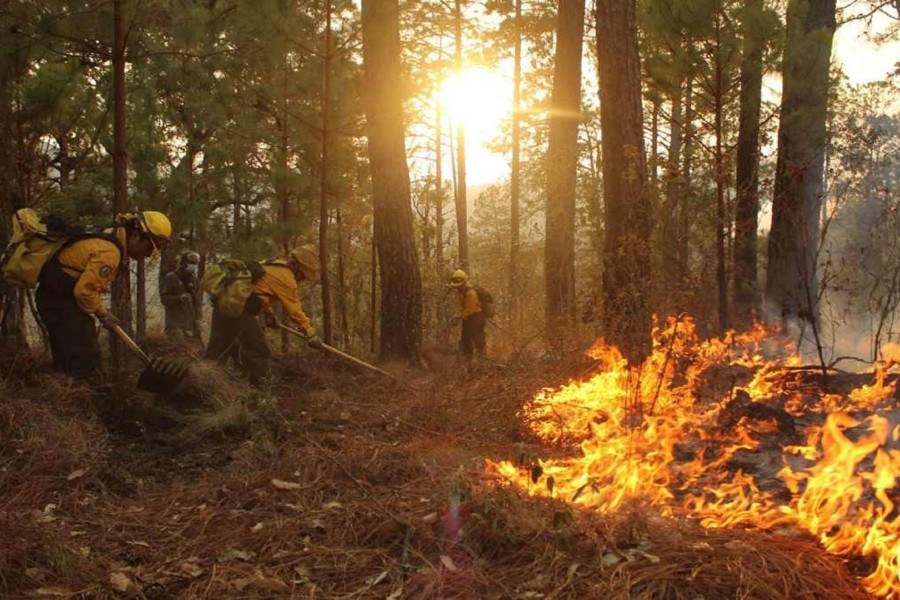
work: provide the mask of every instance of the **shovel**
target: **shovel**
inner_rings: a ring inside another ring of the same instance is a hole
[[[321,343],[321,349],[346,361],[393,379],[395,377],[387,372],[366,362],[352,356],[324,343]],[[283,324],[279,324],[280,328],[290,333],[302,338],[308,342],[310,338],[300,331],[287,326]]]
[[[119,326],[114,326],[111,331],[133,352],[140,357],[146,368],[140,374],[137,384],[138,388],[152,393],[163,394],[173,391],[187,375],[188,365],[184,361],[180,361],[156,357],[152,358],[144,352],[130,336]]]

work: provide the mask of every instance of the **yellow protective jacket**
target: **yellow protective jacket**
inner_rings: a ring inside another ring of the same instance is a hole
[[[108,309],[102,302],[101,295],[107,291],[110,282],[115,278],[122,260],[121,250],[109,240],[98,238],[86,238],[72,243],[58,252],[56,258],[64,272],[77,279],[73,293],[77,305],[83,312],[100,317],[107,313]],[[122,248],[126,248],[126,233],[124,228],[105,229],[104,232],[115,236]]]
[[[464,320],[473,315],[482,311],[480,299],[474,287],[469,283],[459,289],[460,309],[460,318]]]
[[[292,271],[288,267],[277,264],[261,264],[266,273],[254,282],[254,293],[260,300],[264,311],[268,314],[273,314],[273,308],[275,301],[280,302],[286,315],[298,328],[309,336],[315,335],[315,330],[303,309],[298,296],[298,283]]]

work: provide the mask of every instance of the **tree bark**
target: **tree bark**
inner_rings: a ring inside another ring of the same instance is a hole
[[[558,350],[574,326],[575,306],[575,237],[576,173],[578,153],[578,128],[580,120],[581,70],[585,5],[583,0],[560,0],[559,7],[547,161],[546,238],[545,247],[545,294],[548,342]]]
[[[724,108],[725,98],[724,63],[723,65],[721,31],[723,15],[717,10],[715,16],[715,24],[714,89],[713,94],[714,112],[715,145],[714,152],[716,187],[716,273],[718,334],[724,334],[728,327],[728,283],[726,261],[726,231],[729,225],[726,209],[725,193],[724,142]]]
[[[763,10],[763,0],[746,0],[740,76],[740,106],[739,129],[737,145],[735,227],[733,267],[733,303],[736,320],[739,324],[749,325],[759,304],[759,292],[757,262],[757,237],[759,206],[759,139],[763,67],[762,62],[765,40],[761,34],[758,19]]]
[[[466,162],[465,129],[462,119],[456,123],[457,135],[456,153],[457,157],[457,181],[455,201],[455,206],[457,219],[459,259],[460,267],[464,270],[469,270],[469,264],[467,218],[467,195]],[[456,41],[455,58],[457,72],[461,73],[463,66],[462,43],[462,27],[461,0],[455,0],[455,37]]]
[[[607,232],[605,240],[603,286],[604,290],[603,323],[608,340],[619,347],[632,364],[642,360],[650,349],[650,318],[647,300],[650,289],[650,205],[646,187],[647,170],[643,138],[640,71],[637,35],[636,0],[596,0],[596,13],[600,93],[605,217]]]
[[[332,9],[331,0],[326,0],[326,6],[325,45],[323,71],[322,129],[319,232],[320,279],[321,286],[323,337],[325,343],[329,344],[333,343],[332,320],[332,293],[328,270],[329,260],[329,243],[328,236],[329,214],[329,181],[330,159],[329,155],[330,133],[332,46],[332,33],[331,29]]]
[[[18,185],[16,152],[14,147],[15,133],[13,125],[15,115],[13,90],[22,68],[19,46],[21,37],[11,32],[4,32],[5,38],[0,46],[0,247],[5,247],[9,239],[12,213],[22,207],[21,194],[17,193]],[[19,290],[11,286],[0,289],[0,312],[4,313],[0,335],[0,347],[14,350],[27,346],[24,331]]]
[[[510,264],[509,283],[510,313],[517,328],[521,323],[520,304],[519,265],[520,243],[520,168],[521,124],[520,120],[522,55],[521,16],[522,0],[515,0],[515,5],[513,95],[513,107],[511,127],[511,146],[510,205]]]
[[[394,0],[364,0],[362,4],[362,19],[366,114],[374,205],[374,235],[377,248],[382,290],[380,356],[384,360],[396,358],[419,362],[422,334],[422,290],[412,222],[409,173],[406,157],[403,117],[403,85],[401,74],[398,2]]]
[[[125,65],[126,33],[124,23],[125,0],[114,0],[113,71],[113,104],[114,116],[113,135],[113,215],[127,212],[127,161],[125,131],[126,108]],[[132,312],[130,288],[130,268],[128,256],[123,254],[119,270],[112,286],[112,311],[121,321],[123,329],[130,334],[132,330]],[[110,336],[111,360],[113,372],[117,374],[121,371],[121,343],[116,336]]]
[[[836,28],[835,0],[790,0],[787,15],[787,37],[783,62],[783,93],[779,128],[772,225],[768,249],[768,268],[766,288],[766,307],[772,317],[786,324],[797,319],[816,325],[818,286],[816,278],[816,255],[818,247],[819,211],[823,197],[824,162],[829,72],[833,36]]]

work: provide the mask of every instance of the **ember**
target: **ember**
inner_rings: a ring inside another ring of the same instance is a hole
[[[521,413],[533,431],[545,442],[579,448],[581,455],[539,462],[543,476],[534,483],[529,474],[510,462],[489,463],[492,472],[535,495],[551,496],[602,512],[614,512],[625,504],[651,507],[663,515],[694,515],[706,527],[796,528],[811,533],[832,554],[870,557],[878,565],[862,581],[872,593],[883,596],[900,595],[900,519],[895,509],[896,479],[900,471],[900,427],[890,421],[896,382],[889,383],[884,368],[877,368],[873,382],[840,395],[797,383],[795,367],[802,362],[795,352],[759,325],[748,332],[700,342],[690,319],[671,319],[654,331],[654,351],[641,367],[630,367],[617,350],[599,343],[588,352],[601,363],[596,375],[539,394]]]

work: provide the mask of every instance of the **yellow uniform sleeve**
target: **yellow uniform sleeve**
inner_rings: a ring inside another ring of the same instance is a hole
[[[76,279],[73,295],[77,305],[83,312],[100,317],[106,314],[108,310],[101,300],[101,295],[107,291],[109,284],[115,277],[121,261],[121,253],[118,247],[110,241],[97,238],[90,238],[77,241],[60,251],[58,257],[61,267]]]
[[[284,267],[267,265],[263,267],[267,273],[255,283],[255,291],[260,299],[263,309],[268,313],[272,313],[273,306],[276,301],[281,304],[285,314],[293,323],[297,327],[308,336],[315,336],[315,330],[303,309],[298,297],[298,285],[296,279],[290,269]]]
[[[480,300],[476,291],[473,287],[469,287],[460,297],[461,303],[461,318],[465,319],[481,311],[481,305]]]

